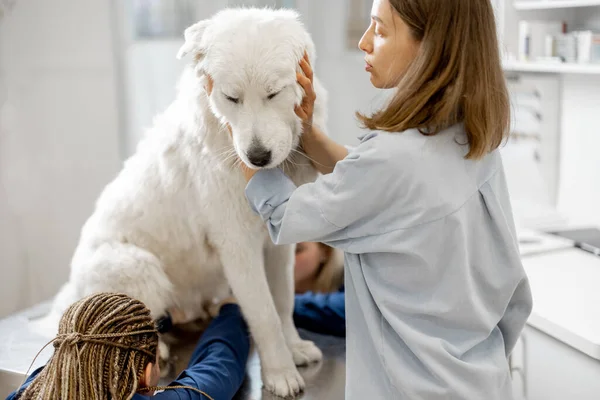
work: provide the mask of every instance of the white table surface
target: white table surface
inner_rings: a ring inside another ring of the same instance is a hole
[[[522,256],[523,264],[530,281],[533,298],[533,309],[528,324],[594,358],[600,361],[600,258],[577,248],[561,248],[542,253],[533,253]]]

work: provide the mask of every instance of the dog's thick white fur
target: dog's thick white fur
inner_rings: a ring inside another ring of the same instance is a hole
[[[155,121],[116,179],[107,185],[97,202],[95,211],[84,225],[72,262],[70,278],[54,300],[53,315],[58,316],[75,300],[99,290],[124,292],[145,302],[155,318],[174,308],[184,312],[189,321],[201,316],[206,302],[227,294],[230,287],[241,306],[261,358],[263,381],[267,389],[282,397],[292,395],[303,389],[304,381],[294,366],[321,360],[321,352],[312,342],[301,340],[293,323],[293,246],[274,246],[261,219],[251,211],[244,194],[245,183],[238,164],[238,157],[250,166],[254,160],[265,168],[281,167],[299,185],[315,179],[318,174],[299,150],[301,123],[293,108],[302,101],[303,92],[295,79],[299,61],[306,50],[314,66],[315,46],[294,11],[244,8],[225,10],[185,30],[185,43],[177,56],[191,60],[180,80],[176,99]],[[325,91],[315,76],[314,84],[317,95],[313,122],[324,129],[326,112]],[[214,83],[211,92],[207,88],[209,75]],[[225,124],[232,127],[231,137]]]

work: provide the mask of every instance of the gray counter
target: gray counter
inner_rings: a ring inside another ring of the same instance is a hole
[[[306,381],[306,389],[301,400],[344,400],[345,374],[345,341],[342,339],[318,335],[307,332],[301,331],[301,336],[305,339],[313,340],[323,352],[324,358],[320,364],[298,369]],[[281,399],[262,390],[259,360],[257,354],[253,351],[249,360],[246,380],[235,399]]]
[[[33,332],[30,326],[30,321],[44,315],[49,307],[49,303],[43,303],[29,309],[0,320],[0,398],[3,399],[23,382],[26,373],[34,357],[49,339]],[[335,400],[344,398],[345,373],[345,343],[343,339],[315,334],[301,329],[300,333],[303,338],[313,340],[323,350],[324,358],[322,362],[312,366],[300,368],[300,372],[306,382],[306,389],[301,398],[305,400],[322,399]],[[279,399],[263,390],[260,374],[260,365],[257,353],[252,349],[248,363],[246,378],[235,399]],[[178,361],[174,367],[171,376],[176,374],[186,363],[186,356],[193,347],[194,341],[175,349]],[[45,364],[54,350],[51,344],[39,355],[31,371]],[[169,383],[167,379],[160,384]]]

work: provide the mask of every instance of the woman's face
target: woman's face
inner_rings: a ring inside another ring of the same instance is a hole
[[[295,267],[294,278],[298,288],[299,284],[305,284],[315,279],[317,273],[320,265],[325,261],[326,256],[325,251],[322,246],[315,242],[305,242],[296,244]]]
[[[409,27],[393,9],[388,0],[373,0],[371,23],[359,43],[359,48],[365,53],[366,71],[370,73],[370,80],[374,87],[383,89],[396,87],[417,55],[420,44],[414,37]]]

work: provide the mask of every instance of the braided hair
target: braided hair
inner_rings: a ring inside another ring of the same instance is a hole
[[[24,400],[48,400],[52,399],[73,400],[85,399],[96,400],[130,400],[137,391],[148,391],[167,388],[154,387],[150,388],[139,388],[139,382],[148,363],[157,363],[158,332],[149,310],[143,303],[124,294],[110,293],[98,293],[77,301],[68,308],[60,320],[58,335],[52,340],[55,350],[46,367],[35,377],[27,388],[16,398]],[[195,388],[184,387],[202,393],[209,398],[205,393]],[[167,389],[181,388],[172,386]]]

